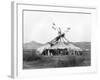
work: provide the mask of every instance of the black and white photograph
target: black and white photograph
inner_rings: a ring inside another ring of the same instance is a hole
[[[23,13],[23,69],[38,69],[47,68],[51,68],[76,67],[91,66],[91,21],[92,23],[91,17],[91,13],[83,12],[71,12],[55,11],[37,10],[24,10]]]

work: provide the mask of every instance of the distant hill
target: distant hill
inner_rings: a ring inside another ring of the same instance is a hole
[[[23,47],[24,49],[28,49],[29,51],[30,49],[36,49],[42,46],[45,45],[45,44],[38,43],[39,42],[31,41],[31,42],[27,43],[24,44],[24,47]],[[91,50],[91,42],[72,42],[75,46],[80,47],[81,49],[88,49]],[[47,43],[46,44],[47,44]]]
[[[33,41],[32,41],[28,43],[25,43],[23,46],[24,49],[36,49],[40,47],[41,46],[43,46],[43,44]]]
[[[91,50],[91,42],[73,42],[74,46],[75,44],[76,46],[81,48],[82,49],[87,49]]]

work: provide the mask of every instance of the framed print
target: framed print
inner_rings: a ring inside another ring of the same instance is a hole
[[[11,76],[15,78],[20,77],[28,77],[33,76],[31,77],[40,76],[45,76],[49,75],[49,76],[62,74],[79,73],[95,72],[96,70],[96,55],[94,45],[95,47],[94,38],[94,34],[96,26],[96,8],[92,7],[81,7],[71,6],[51,5],[31,4],[24,3],[20,3],[12,2],[12,72]]]

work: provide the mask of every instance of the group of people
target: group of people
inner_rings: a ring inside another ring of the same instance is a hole
[[[51,56],[58,55],[77,55],[78,56],[82,55],[82,51],[81,51],[70,49],[64,48],[66,49],[44,49],[41,55]]]

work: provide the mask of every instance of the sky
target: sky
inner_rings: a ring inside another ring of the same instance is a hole
[[[72,28],[68,31],[70,32],[67,32],[65,36],[69,41],[74,42],[83,42],[81,41],[90,42],[91,40],[91,25],[92,19],[91,14],[74,13],[66,13],[52,12],[48,12],[32,11],[24,11],[24,34],[23,32],[24,36],[24,43],[30,42],[31,41],[35,41],[41,43],[45,43],[50,41],[55,38],[58,34],[57,31],[56,31],[51,27],[53,26],[52,23],[54,22],[56,24],[55,27],[60,27],[62,31],[62,32],[66,31],[68,27]]]

